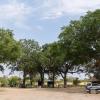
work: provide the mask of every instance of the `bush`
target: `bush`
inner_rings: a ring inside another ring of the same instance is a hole
[[[9,86],[12,87],[18,87],[20,83],[20,78],[16,76],[13,76],[9,78]]]
[[[73,85],[77,86],[80,82],[78,78],[77,78],[73,80]]]
[[[1,87],[5,87],[8,86],[8,79],[5,77],[0,77],[0,85]]]

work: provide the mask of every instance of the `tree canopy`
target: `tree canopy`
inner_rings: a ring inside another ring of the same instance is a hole
[[[98,9],[92,12],[89,11],[85,16],[81,16],[79,20],[74,20],[70,21],[69,25],[62,27],[61,31],[60,35],[59,33],[58,41],[52,43],[44,44],[43,46],[39,46],[38,42],[30,39],[23,39],[19,41],[16,41],[13,36],[13,31],[12,31],[8,29],[0,29],[0,63],[10,63],[14,62],[16,66],[12,67],[18,71],[22,71],[23,73],[23,84],[25,88],[25,80],[27,76],[30,78],[31,86],[32,84],[32,79],[37,75],[41,76],[40,77],[41,84],[43,87],[44,83],[44,78],[45,74],[48,75],[48,79],[53,81],[53,88],[54,86],[55,79],[61,75],[64,81],[64,87],[68,86],[67,85],[67,80],[66,78],[68,73],[72,73],[80,71],[83,72],[83,70],[87,71],[89,73],[93,73],[96,78],[100,79],[100,9]],[[0,66],[1,71],[2,70],[2,66]]]

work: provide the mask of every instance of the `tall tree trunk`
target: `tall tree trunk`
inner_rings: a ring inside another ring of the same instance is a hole
[[[33,80],[32,75],[30,75],[30,82],[31,88],[33,84],[31,83],[33,83],[32,80],[32,78]]]
[[[41,86],[43,89],[44,85],[44,72],[42,72],[40,73],[41,81]]]
[[[67,81],[66,77],[67,73],[64,73],[64,79],[63,77],[64,81],[64,88],[68,87],[67,86]]]
[[[31,88],[33,85],[33,83],[31,79],[30,82]]]
[[[24,69],[23,76],[23,82],[22,87],[25,88],[26,87],[25,82],[26,84],[26,73]]]
[[[55,86],[55,72],[53,72],[53,89]]]

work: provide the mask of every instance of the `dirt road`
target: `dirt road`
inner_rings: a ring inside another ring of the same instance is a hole
[[[94,94],[78,93],[78,92],[76,93],[71,90],[73,92],[69,92],[64,89],[13,89],[1,88],[0,91],[0,100],[100,100],[100,94]]]

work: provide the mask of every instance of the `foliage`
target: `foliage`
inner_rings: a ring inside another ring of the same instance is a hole
[[[81,81],[77,78],[73,80],[73,85],[77,86],[80,82]]]
[[[36,60],[38,56],[37,55],[39,52],[40,48],[38,44],[39,43],[33,40],[29,40],[23,39],[24,40],[20,40],[21,47],[22,51],[22,54],[20,58],[17,62],[17,65],[15,69],[19,71],[23,71],[23,83],[25,88],[25,79],[28,74],[30,77],[30,81],[33,82],[31,81],[33,77],[36,73],[36,68],[37,64]]]
[[[0,77],[0,85],[1,87],[5,87],[8,86],[8,79],[5,77]]]
[[[44,74],[47,74],[49,79],[54,81],[52,82],[54,83],[56,78],[60,75],[61,75],[64,81],[64,87],[66,87],[67,80],[66,78],[68,73],[74,73],[79,71],[83,72],[83,68],[84,70],[85,68],[88,73],[93,73],[96,78],[100,79],[100,9],[97,10],[91,13],[90,11],[84,16],[80,17],[80,19],[71,21],[69,25],[62,27],[61,33],[59,35],[59,40],[56,42],[51,43],[43,45],[40,49],[40,47],[37,41],[36,41],[29,39],[28,40],[24,39],[20,40],[19,42],[14,39],[12,30],[6,29],[0,29],[0,63],[13,65],[12,70],[23,71],[23,84],[25,87],[25,81],[27,76],[29,77],[31,85],[34,77],[34,80],[36,76],[39,76],[43,87],[44,81]],[[10,82],[11,86],[15,86],[17,83],[16,79],[18,78],[12,77],[9,82]],[[74,84],[77,85],[79,79],[75,79],[77,80],[74,80]],[[3,71],[3,65],[0,65],[0,70]],[[79,69],[82,68],[82,70]]]
[[[13,76],[8,79],[9,81],[9,86],[12,87],[18,87],[20,83],[20,78],[16,76]]]
[[[64,27],[62,30],[62,32],[59,37],[64,49],[63,50],[65,49],[66,61],[69,61],[70,60],[72,64],[77,65],[75,67],[78,68],[79,67],[76,67],[77,66],[79,65],[83,66],[83,65],[87,66],[91,62],[94,60],[96,60],[97,61],[100,57],[100,52],[99,54],[100,48],[100,33],[99,35],[100,31],[100,10],[97,10],[93,12],[89,12],[84,16],[83,16],[77,21],[71,21],[69,25],[69,26]],[[95,72],[96,71],[95,68],[97,67],[94,67]],[[90,69],[92,69],[91,66]]]
[[[16,41],[13,36],[13,32],[11,30],[7,29],[0,29],[0,63],[5,63],[9,61],[10,62],[15,61],[20,55],[20,47],[19,42]]]

